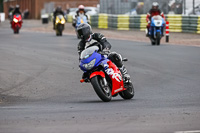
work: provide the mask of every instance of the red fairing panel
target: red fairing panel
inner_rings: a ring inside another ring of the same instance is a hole
[[[106,72],[110,77],[112,81],[112,95],[113,95],[121,91],[125,90],[123,83],[123,81],[122,76],[120,71],[115,64],[110,61],[106,62],[108,63],[109,67],[106,71]]]
[[[15,31],[16,29],[17,25],[20,29],[22,25],[22,19],[21,15],[18,16],[18,18],[15,14],[13,18],[17,19],[18,21],[16,24],[13,20],[12,23],[12,27]]]
[[[104,78],[105,78],[105,73],[101,71],[96,71],[94,72],[90,75],[90,79],[95,76],[99,75]]]

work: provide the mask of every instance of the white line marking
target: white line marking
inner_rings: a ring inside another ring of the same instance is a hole
[[[200,130],[196,130],[192,131],[177,131],[173,133],[200,133]]]

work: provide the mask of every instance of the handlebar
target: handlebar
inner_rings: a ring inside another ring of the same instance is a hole
[[[102,50],[104,51],[100,51],[97,53],[104,55],[109,55],[110,54],[110,50]]]

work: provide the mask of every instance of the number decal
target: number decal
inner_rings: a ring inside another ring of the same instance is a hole
[[[109,69],[105,70],[108,75],[112,75],[112,78],[118,81],[119,82],[123,81],[122,80],[122,78],[120,74],[118,73],[114,73],[114,70],[111,68],[107,68]]]

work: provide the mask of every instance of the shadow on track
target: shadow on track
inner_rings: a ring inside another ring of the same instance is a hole
[[[104,102],[100,100],[89,100],[83,101],[71,102],[74,103],[107,103],[120,102],[134,101],[136,100],[134,99],[127,100],[121,99],[113,99],[109,102]]]

